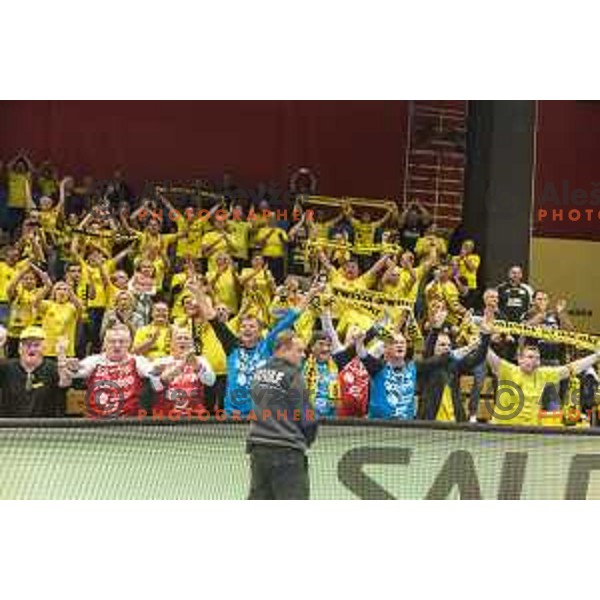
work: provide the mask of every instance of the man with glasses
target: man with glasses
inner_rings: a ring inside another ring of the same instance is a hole
[[[44,331],[38,327],[27,327],[22,331],[19,341],[19,357],[0,360],[0,417],[63,417],[65,412],[65,395],[64,390],[70,383],[64,372],[64,363],[62,357],[58,361],[42,356],[45,337]],[[5,345],[6,337],[6,330],[0,326],[0,348]]]

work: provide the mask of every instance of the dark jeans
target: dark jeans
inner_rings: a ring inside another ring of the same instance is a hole
[[[101,330],[105,309],[98,307],[88,308],[89,324],[89,330],[91,345],[91,353],[94,354],[101,352],[102,347]]]
[[[205,399],[204,404],[207,410],[211,413],[215,413],[219,408],[223,408],[224,404],[224,399],[226,391],[227,377],[226,375],[217,375],[216,380],[213,386],[206,386],[204,391]]]
[[[289,448],[251,444],[249,449],[251,464],[251,480],[250,491],[248,499],[253,500],[309,500],[310,490],[308,470],[308,459],[302,451]]]
[[[480,404],[481,392],[488,372],[487,363],[484,361],[472,369],[471,373],[473,376],[473,385],[469,400],[469,417],[473,416],[477,416]],[[497,386],[497,377],[492,374],[493,388],[491,393],[493,398],[495,398]]]

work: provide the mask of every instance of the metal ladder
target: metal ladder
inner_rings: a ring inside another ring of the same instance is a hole
[[[409,110],[408,139],[406,154],[403,201],[405,207],[415,200],[419,200],[434,217],[434,221],[439,228],[446,231],[454,229],[461,222],[464,190],[464,174],[466,159],[465,143],[466,135],[467,101],[411,101]]]

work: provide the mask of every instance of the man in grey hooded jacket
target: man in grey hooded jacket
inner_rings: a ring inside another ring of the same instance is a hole
[[[314,411],[309,406],[308,393],[301,370],[305,349],[303,341],[290,329],[281,333],[276,340],[274,355],[264,366],[256,371],[251,388],[251,394],[257,419],[251,422],[247,447],[251,461],[251,481],[249,499],[308,499],[310,494],[307,450],[315,439],[317,427]]]

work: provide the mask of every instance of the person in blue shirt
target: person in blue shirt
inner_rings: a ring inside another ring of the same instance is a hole
[[[417,376],[422,384],[434,379],[437,385],[438,374],[451,372],[453,367],[467,361],[467,357],[474,356],[474,360],[483,359],[489,343],[488,318],[482,326],[484,333],[481,341],[476,348],[470,346],[451,351],[449,344],[446,351],[432,355],[426,354],[425,358],[418,360],[407,360],[407,343],[402,333],[393,333],[380,342],[371,352],[367,352],[359,339],[357,346],[357,352],[370,376],[371,380],[368,417],[376,419],[392,419],[411,420],[416,418],[417,408],[415,396],[417,389]],[[440,310],[433,317],[435,337],[446,317],[446,311]],[[432,394],[425,394],[425,405],[432,404],[428,400]],[[441,399],[437,398],[436,409]],[[431,339],[428,346],[435,340]]]
[[[416,404],[415,395],[417,384],[417,370],[415,362],[406,360],[407,345],[406,340],[401,333],[394,333],[376,348],[373,353],[367,352],[359,339],[357,346],[358,355],[366,368],[371,378],[369,401],[368,417],[376,419],[390,419],[413,420],[416,415]]]
[[[221,344],[227,357],[227,387],[224,402],[224,408],[226,415],[244,418],[248,416],[253,407],[250,391],[252,380],[257,369],[261,368],[272,355],[277,336],[282,332],[293,327],[295,322],[317,293],[321,292],[321,287],[313,286],[306,295],[298,307],[285,312],[278,322],[262,338],[262,324],[258,318],[249,315],[241,317],[239,338],[223,323],[216,318],[216,313],[208,300],[204,297],[203,304],[203,311]]]

